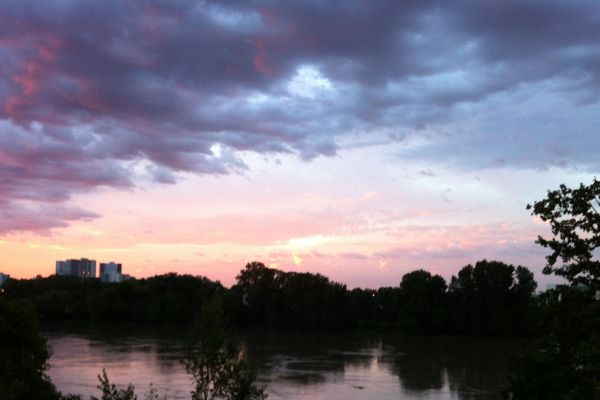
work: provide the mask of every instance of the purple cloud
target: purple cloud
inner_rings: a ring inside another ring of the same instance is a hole
[[[67,227],[69,223],[82,220],[87,221],[100,217],[96,214],[76,208],[60,205],[32,205],[31,203],[15,202],[7,203],[0,201],[0,235],[21,231],[30,231],[44,234],[48,234],[52,228]]]
[[[460,168],[505,167],[546,168],[550,166],[598,168],[599,139],[597,121],[600,74],[598,6],[597,2],[472,2],[370,2],[348,1],[278,3],[259,1],[204,2],[39,1],[4,1],[0,17],[0,199],[12,206],[21,201],[64,202],[76,193],[103,186],[130,187],[136,183],[127,163],[143,160],[152,165],[148,171],[156,182],[174,183],[178,172],[225,174],[247,168],[239,154],[246,151],[270,155],[292,153],[305,160],[332,155],[351,143],[356,135],[384,135],[384,142],[425,134],[433,138],[425,146],[400,156],[449,162]]]

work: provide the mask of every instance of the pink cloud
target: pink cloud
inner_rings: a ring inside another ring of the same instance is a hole
[[[140,220],[126,222],[143,228],[138,231],[134,238],[122,238],[118,233],[107,238],[109,242],[113,240],[121,245],[128,245],[141,242],[172,243],[217,244],[221,243],[238,244],[248,246],[281,245],[294,238],[317,235],[340,234],[352,229],[357,221],[340,213],[307,212],[298,213],[290,212],[281,215],[265,214],[223,214],[210,217],[168,218],[144,218]],[[120,231],[119,227],[113,226],[109,229]]]
[[[49,235],[54,228],[63,228],[76,221],[89,221],[99,217],[96,214],[73,207],[60,205],[56,206],[37,206],[29,204],[15,203],[9,204],[0,202],[0,237],[5,236],[10,233],[25,231],[35,232],[44,235]]]

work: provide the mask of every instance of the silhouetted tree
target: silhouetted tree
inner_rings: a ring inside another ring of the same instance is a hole
[[[396,327],[398,324],[402,310],[401,311],[403,297],[400,287],[382,287],[372,294],[376,304],[376,309],[370,318],[376,317],[382,327]]]
[[[600,215],[598,211],[600,196],[600,182],[595,179],[591,185],[572,189],[562,184],[558,190],[549,191],[546,198],[526,207],[551,226],[553,237],[549,239],[538,237],[537,243],[551,250],[544,273],[564,277],[571,285],[563,285],[544,294],[540,301],[546,334],[537,346],[516,361],[508,393],[515,400],[555,400],[600,399],[600,300],[596,297],[600,286],[600,263],[597,252],[600,242]]]
[[[236,285],[241,296],[240,302],[243,304],[247,320],[251,323],[256,324],[267,324],[273,313],[274,299],[274,293],[276,289],[275,277],[278,271],[266,267],[263,263],[257,262],[251,262],[246,265],[236,278],[237,283]]]
[[[98,375],[98,379],[100,383],[97,388],[102,392],[101,399],[92,396],[90,400],[138,400],[134,390],[134,386],[130,384],[124,389],[118,389],[115,385],[110,383],[107,374],[105,370],[103,370],[102,375]]]
[[[450,322],[458,333],[473,333],[481,335],[512,336],[520,336],[530,333],[533,323],[534,304],[532,296],[537,285],[531,272],[523,266],[516,267],[501,262],[484,260],[476,263],[474,267],[470,265],[465,266],[459,271],[458,276],[453,276],[449,288]]]
[[[348,292],[347,297],[348,298],[347,302],[348,312],[351,317],[352,326],[361,328],[368,327],[381,323],[380,309],[385,306],[379,303],[377,296],[377,290],[356,288]],[[393,315],[392,320],[397,321],[399,315]]]
[[[224,293],[225,289],[220,283],[211,281],[206,278],[171,273],[145,279],[133,280],[120,283],[102,283],[95,279],[80,279],[71,277],[53,276],[46,278],[27,279],[23,280],[10,279],[4,287],[4,296],[9,299],[28,299],[34,303],[40,315],[42,321],[65,321],[70,320],[108,322],[134,322],[154,324],[171,323],[187,323],[192,320],[196,310],[208,299],[215,295]]]
[[[438,275],[432,275],[428,272],[423,270],[416,270],[403,276],[400,286],[400,294],[401,298],[400,305],[400,323],[401,329],[408,332],[431,333],[443,331],[445,310],[444,309],[444,296],[446,289],[446,284],[443,278]]]
[[[187,323],[194,318],[195,311],[215,296],[222,298],[228,324],[315,330],[337,330],[351,328],[370,328],[399,329],[404,332],[441,333],[456,333],[480,335],[523,335],[533,318],[532,294],[535,283],[530,272],[522,267],[504,271],[500,268],[490,270],[494,280],[476,279],[478,275],[487,276],[484,270],[462,271],[448,293],[443,279],[424,271],[416,271],[405,276],[399,286],[374,289],[355,289],[348,291],[345,285],[330,280],[321,274],[290,272],[269,268],[259,262],[251,262],[238,274],[236,284],[230,289],[205,278],[173,273],[119,283],[102,283],[97,280],[55,276],[22,280],[11,279],[4,287],[6,299],[30,299],[36,306],[43,321],[58,321],[133,322],[146,324]],[[500,325],[498,321],[491,321],[488,312],[493,312],[496,319],[510,315],[510,322],[520,321],[518,330],[507,327],[502,331],[483,324]],[[487,302],[483,309],[481,298]]]
[[[305,329],[338,330],[345,325],[346,307],[346,289],[345,285],[329,281],[327,277],[320,274],[289,272],[280,272],[276,277],[276,289],[274,293],[274,301],[273,308],[276,313],[271,325],[281,327],[288,327]]]
[[[253,262],[247,264],[237,277],[237,283],[231,290],[238,299],[234,302],[233,313],[246,323],[273,327],[330,330],[339,329],[347,325],[347,293],[346,286],[336,282],[332,282],[326,277],[320,274],[289,272],[268,268],[263,263]]]
[[[0,397],[5,400],[56,399],[58,395],[54,387],[45,374],[48,367],[47,361],[50,355],[46,340],[39,333],[35,308],[31,303],[23,301],[8,302],[0,297]]]
[[[192,400],[210,400],[214,399],[235,400],[259,400],[267,398],[263,388],[259,388],[254,384],[255,376],[246,363],[244,356],[239,350],[226,340],[226,331],[220,302],[217,297],[203,305],[195,325],[192,338],[192,343],[185,361],[186,372],[193,377],[195,387],[192,393]]]
[[[551,253],[546,257],[548,262],[543,273],[552,274],[564,277],[572,284],[583,284],[594,290],[600,290],[600,262],[596,250],[600,245],[600,181],[594,179],[592,183],[587,186],[582,184],[576,189],[569,188],[562,184],[558,190],[549,191],[546,198],[531,205],[527,205],[527,209],[532,209],[532,214],[539,216],[541,220],[549,223],[552,231],[552,239],[547,239],[539,235],[537,242],[542,246],[550,249]],[[556,265],[560,259],[563,265]]]

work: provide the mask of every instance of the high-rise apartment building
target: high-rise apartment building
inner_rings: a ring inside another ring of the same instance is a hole
[[[96,278],[96,261],[83,258],[78,260],[76,259],[72,259],[64,261],[56,261],[56,275],[63,276],[71,276],[85,278]]]
[[[100,263],[100,278],[102,282],[121,282],[124,280],[124,276],[122,274],[122,264],[113,262],[107,263]]]

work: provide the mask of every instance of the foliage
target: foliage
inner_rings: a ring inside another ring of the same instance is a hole
[[[217,298],[203,305],[197,320],[192,342],[185,363],[186,372],[193,377],[195,386],[192,395],[192,400],[210,400],[215,399],[238,400],[259,400],[267,398],[263,388],[259,388],[254,385],[255,376],[248,367],[241,352],[226,341],[226,334],[220,301]]]
[[[397,306],[398,298],[398,294],[395,293],[391,296],[385,296],[385,300],[389,301],[390,304],[394,304],[394,307],[386,307],[387,303],[381,304],[377,291],[372,289],[366,289],[356,288],[347,292],[347,306],[348,312],[352,317],[351,322],[353,327],[366,328],[376,325],[383,325],[384,321],[389,322],[395,326],[397,322],[399,314]],[[389,310],[392,315],[386,315],[386,319],[382,312],[385,307],[387,311],[392,308],[394,310]],[[397,293],[398,288],[393,288]]]
[[[8,302],[0,297],[0,341],[2,345],[0,353],[0,393],[3,400],[56,399],[58,395],[45,373],[48,366],[47,362],[50,355],[46,340],[39,333],[35,308],[31,303],[23,301]]]
[[[449,286],[449,310],[451,318],[449,322],[454,325],[449,329],[457,333],[474,333],[480,335],[505,336],[526,336],[533,333],[535,321],[533,316],[535,312],[533,298],[533,294],[537,286],[532,273],[524,267],[511,265],[496,261],[483,260],[476,263],[474,267],[470,265],[465,266],[459,271],[458,276],[453,276]]]
[[[582,390],[581,383],[577,383],[577,365],[571,357],[565,355],[556,342],[547,341],[536,352],[518,360],[516,365],[515,372],[510,379],[512,390],[512,398],[516,400],[544,400],[559,399],[563,400],[596,399],[600,397],[591,395],[595,390]]]
[[[90,400],[137,400],[137,396],[135,393],[135,389],[132,384],[128,384],[124,389],[120,389],[115,385],[110,382],[106,372],[103,368],[102,374],[98,376],[99,384],[97,387],[101,392],[102,394],[100,399],[92,396]],[[144,400],[167,400],[166,396],[161,398],[157,389],[151,384],[150,385],[149,391],[145,393]],[[81,400],[80,396],[72,396],[70,397],[64,397],[59,400]]]
[[[263,263],[253,262],[246,265],[237,277],[237,283],[231,290],[237,306],[233,308],[233,316],[235,321],[254,325],[263,325],[280,328],[335,330],[348,326],[347,297],[347,291],[345,285],[331,281],[326,277],[320,274],[289,272],[268,268]]]
[[[134,390],[134,386],[130,384],[124,389],[118,389],[115,385],[110,383],[106,372],[103,368],[102,375],[97,375],[100,382],[98,389],[103,393],[100,399],[93,397],[92,396],[91,400],[137,400]]]
[[[465,266],[452,281],[449,290],[443,277],[421,270],[416,270],[404,275],[399,286],[370,289],[355,289],[348,291],[344,285],[334,282],[319,274],[288,272],[268,268],[261,263],[249,263],[237,278],[237,284],[230,290],[227,303],[232,323],[258,325],[281,328],[336,330],[351,328],[369,328],[378,327],[416,333],[439,333],[504,336],[528,336],[535,333],[538,323],[536,303],[533,296],[536,286],[532,273],[525,267],[508,265],[500,262],[483,260],[472,266]]]
[[[423,270],[416,270],[403,276],[400,285],[401,304],[400,315],[400,323],[403,331],[413,333],[438,333],[443,331],[444,327],[444,318],[445,310],[444,306],[446,287],[446,283],[442,277],[438,275],[432,275],[428,272]]]
[[[252,323],[267,324],[269,318],[273,313],[272,308],[274,305],[274,293],[277,289],[276,277],[281,272],[275,269],[267,268],[264,264],[257,262],[251,262],[246,265],[236,278],[237,284],[232,288],[241,298],[241,303],[245,306],[242,312],[246,315],[247,321]]]
[[[600,290],[600,261],[595,250],[600,246],[600,181],[595,179],[589,186],[582,184],[574,190],[561,184],[558,190],[549,191],[546,198],[526,207],[532,210],[532,214],[539,216],[541,220],[550,224],[553,237],[549,239],[539,236],[537,242],[542,246],[550,249],[551,253],[547,257],[547,264],[543,272],[547,274],[555,274],[563,277],[573,284],[583,284],[595,290]],[[559,260],[564,264],[556,265]]]
[[[566,278],[570,286],[563,285],[541,296],[542,319],[546,334],[540,343],[516,361],[514,372],[511,377],[508,393],[515,400],[559,400],[600,399],[600,301],[596,296],[600,287],[600,263],[597,258],[597,249],[600,245],[600,216],[597,210],[600,198],[600,182],[595,179],[590,186],[581,185],[576,189],[571,189],[562,184],[558,190],[548,192],[547,198],[527,206],[544,221],[549,222],[553,235],[553,239],[538,238],[538,243],[551,250],[544,272]],[[563,264],[557,266],[559,259]]]
[[[447,288],[443,278],[422,270],[412,271],[405,275],[399,286],[374,289],[347,289],[345,285],[332,281],[320,274],[288,272],[270,268],[259,262],[248,263],[237,277],[237,283],[230,289],[205,278],[186,275],[169,274],[120,283],[104,284],[92,279],[84,280],[66,277],[39,278],[27,280],[10,280],[5,287],[5,296],[12,299],[29,299],[35,304],[44,321],[58,321],[71,320],[99,322],[130,322],[147,324],[188,323],[194,318],[195,311],[215,297],[221,298],[228,325],[251,325],[275,328],[330,331],[350,329],[387,329],[408,332],[506,336],[527,336],[535,331],[537,322],[533,275],[525,268],[484,260],[461,270]]]
[[[130,322],[153,324],[178,323],[187,323],[193,319],[195,311],[209,298],[225,290],[220,283],[211,281],[205,278],[170,273],[145,279],[127,281],[122,283],[102,283],[95,279],[82,279],[71,277],[53,276],[46,278],[24,280],[10,279],[4,287],[6,297],[12,299],[29,299],[35,304],[43,321],[61,321]]]
[[[548,333],[538,344],[515,361],[514,370],[510,380],[510,392],[515,400],[561,400],[600,399],[600,302],[594,299],[589,292],[566,287],[546,293],[544,301],[547,315],[550,317],[547,322]]]

